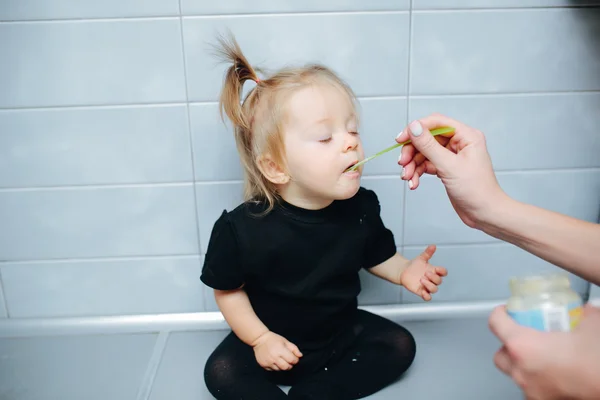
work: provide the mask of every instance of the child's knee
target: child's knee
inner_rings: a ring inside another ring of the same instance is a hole
[[[417,346],[415,338],[408,330],[398,324],[396,329],[390,330],[383,336],[386,349],[384,357],[390,357],[390,363],[398,366],[399,368],[400,374],[411,366],[416,356]]]
[[[412,355],[413,360],[414,359],[417,349],[417,344],[415,339],[411,332],[406,329],[402,327],[399,327],[402,329],[403,333],[402,335],[404,339],[402,340],[405,347],[406,352],[408,355]]]
[[[213,354],[206,362],[204,370],[204,378],[207,388],[213,395],[229,387],[235,383],[234,371],[235,371],[234,365],[232,365],[228,357],[217,356]]]

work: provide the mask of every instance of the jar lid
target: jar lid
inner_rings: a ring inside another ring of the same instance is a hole
[[[519,277],[514,277],[510,279],[510,289],[513,294],[536,294],[548,291],[553,291],[559,289],[568,289],[570,286],[570,282],[568,276],[563,273],[551,273],[547,274],[543,274]]]

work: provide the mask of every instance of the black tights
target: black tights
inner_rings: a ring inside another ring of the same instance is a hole
[[[282,400],[286,399],[341,400],[361,399],[379,391],[396,380],[407,370],[414,360],[416,349],[414,338],[407,330],[391,321],[360,309],[351,330],[356,333],[351,340],[341,340],[323,350],[309,352],[302,349],[303,355],[298,364],[288,371],[268,372],[257,363],[252,348],[240,341],[233,332],[229,334],[210,356],[205,367],[205,381],[208,389],[217,400]],[[292,386],[287,396],[277,385]]]

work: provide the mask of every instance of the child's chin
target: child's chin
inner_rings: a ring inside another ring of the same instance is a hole
[[[336,193],[338,198],[338,200],[345,200],[351,198],[356,195],[360,188],[360,181],[358,178],[354,183],[354,185],[348,185]]]

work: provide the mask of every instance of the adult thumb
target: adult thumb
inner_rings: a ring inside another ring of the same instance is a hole
[[[492,312],[488,320],[488,324],[489,328],[492,332],[501,342],[506,343],[506,341],[516,333],[519,332],[521,327],[508,315],[506,310],[506,306],[496,306]]]
[[[589,302],[584,305],[583,310],[583,317],[586,318],[591,317],[600,318],[600,306]]]
[[[416,150],[432,162],[436,169],[444,169],[455,155],[443,146],[436,140],[427,127],[423,126],[419,120],[415,120],[409,124],[408,130],[409,132],[411,141]]]

